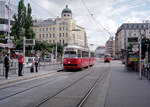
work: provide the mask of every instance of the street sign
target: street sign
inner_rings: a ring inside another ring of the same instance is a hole
[[[136,55],[132,55],[129,57],[129,61],[133,61],[134,62],[138,61],[138,56]]]
[[[35,45],[35,39],[25,39],[25,45]]]
[[[139,50],[138,45],[133,45],[132,50],[134,52],[138,52]]]

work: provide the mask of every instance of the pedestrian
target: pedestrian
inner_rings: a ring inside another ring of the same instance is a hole
[[[36,72],[38,72],[38,67],[39,59],[37,55],[36,55],[34,60],[35,64]]]
[[[10,63],[9,57],[9,53],[7,53],[4,58],[4,62],[5,72],[5,78],[8,79],[9,65],[10,67],[9,63]]]
[[[22,75],[23,63],[23,56],[21,55],[19,55],[18,60],[18,69],[19,67],[18,72],[18,76],[24,76]]]

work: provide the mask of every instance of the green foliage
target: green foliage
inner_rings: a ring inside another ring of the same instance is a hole
[[[36,51],[40,50],[39,51],[51,53],[55,54],[56,48],[56,44],[51,44],[46,41],[36,41],[34,49]],[[57,44],[57,50],[59,55],[62,55],[63,51],[63,46],[61,44]]]
[[[142,39],[142,48],[141,46],[142,50],[142,54],[144,57],[146,50],[147,52],[147,46],[150,45],[150,40],[145,37]]]
[[[16,46],[16,48],[17,50],[21,48],[20,45],[21,47],[23,40],[22,42],[23,36],[27,36],[25,37],[30,39],[33,38],[34,38],[35,34],[33,31],[32,26],[33,26],[32,15],[31,17],[32,11],[30,4],[27,5],[27,10],[26,7],[24,4],[24,0],[20,0],[18,7],[18,12],[17,16],[16,13],[13,17],[13,18],[15,22],[11,29],[12,32],[11,33],[12,36],[14,36],[14,42]],[[18,42],[19,41],[21,42]]]
[[[0,35],[0,43],[7,43],[7,40],[5,39],[6,35]]]

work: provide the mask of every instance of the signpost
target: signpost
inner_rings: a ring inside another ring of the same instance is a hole
[[[134,52],[138,52],[139,50],[138,45],[133,45],[132,50]]]

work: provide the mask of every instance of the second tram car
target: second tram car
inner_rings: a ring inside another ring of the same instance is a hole
[[[63,65],[64,69],[81,69],[85,67],[92,66],[94,65],[94,52],[90,52],[89,49],[78,46],[74,46],[70,45],[71,46],[66,46],[64,49],[63,61]]]

